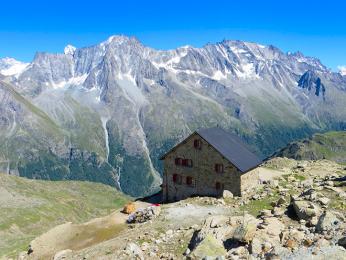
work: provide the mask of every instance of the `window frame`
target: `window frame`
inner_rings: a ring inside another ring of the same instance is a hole
[[[191,176],[187,176],[186,179],[185,184],[189,187],[195,187],[195,185],[194,178]]]
[[[194,139],[194,148],[198,150],[201,150],[202,148],[202,141],[199,139]]]
[[[192,168],[193,167],[193,163],[192,159],[185,159],[187,160],[187,164],[186,167],[188,167]]]
[[[174,173],[172,177],[172,180],[174,184],[176,184],[181,185],[182,183],[182,175],[175,173]]]
[[[180,158],[176,158],[175,160],[175,164],[180,166],[192,168],[193,167],[193,163],[192,159]],[[179,165],[177,162],[179,159],[181,163]]]
[[[182,159],[182,164],[181,165],[185,167],[187,166],[187,160],[189,159]]]
[[[175,159],[175,165],[181,166],[183,161],[183,158],[179,157],[178,157],[176,158]]]
[[[214,170],[215,172],[220,174],[224,173],[224,165],[221,163],[218,163],[214,164]]]
[[[215,189],[218,191],[224,190],[224,184],[218,181],[216,182],[215,183]]]

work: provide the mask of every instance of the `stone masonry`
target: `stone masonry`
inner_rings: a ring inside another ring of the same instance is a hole
[[[187,198],[193,196],[212,196],[217,197],[222,195],[223,190],[229,190],[236,196],[240,196],[249,189],[258,184],[258,174],[256,169],[243,173],[239,170],[228,160],[211,145],[201,137],[198,133],[194,133],[180,144],[175,147],[163,158],[164,162],[164,166],[163,183],[162,187],[163,191],[163,197],[165,201],[175,201]],[[192,165],[187,166],[177,165],[177,158],[186,159],[191,160]],[[200,144],[199,148],[195,147],[195,140],[199,140]],[[221,165],[221,170],[216,168],[216,164]]]

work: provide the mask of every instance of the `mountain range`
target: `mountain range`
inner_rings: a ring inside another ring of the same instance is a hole
[[[158,158],[174,144],[196,129],[205,127],[218,126],[238,135],[263,159],[292,141],[306,137],[316,132],[346,129],[346,76],[332,71],[315,58],[304,56],[301,52],[285,53],[276,47],[247,42],[226,40],[213,44],[207,44],[201,48],[186,46],[172,50],[158,50],[145,46],[134,37],[113,36],[100,44],[83,48],[76,48],[70,45],[66,46],[63,53],[50,53],[38,52],[31,63],[23,63],[10,58],[0,59],[0,171],[31,178],[55,180],[87,180],[109,184],[133,196],[143,196],[157,191],[161,181],[162,166]]]

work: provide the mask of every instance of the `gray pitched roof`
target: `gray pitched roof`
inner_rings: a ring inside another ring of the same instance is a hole
[[[243,173],[248,171],[254,168],[263,162],[254,154],[249,150],[240,138],[233,134],[227,132],[220,128],[214,127],[216,128],[201,129],[194,132],[199,135],[218,151],[221,154],[234,165]],[[181,142],[172,148],[165,154],[160,158],[160,160],[164,159],[166,156],[178,146],[184,142]]]
[[[247,148],[241,139],[235,135],[227,132],[220,128],[214,127],[216,128],[201,129],[196,132],[211,145],[242,172],[246,172],[254,168],[260,164],[261,160]]]

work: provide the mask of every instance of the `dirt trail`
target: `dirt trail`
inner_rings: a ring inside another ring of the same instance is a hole
[[[56,253],[62,250],[68,249],[75,250],[80,250],[82,249],[115,237],[121,231],[128,227],[125,225],[128,215],[120,212],[120,209],[107,216],[99,218],[97,218],[82,224],[74,224],[70,222],[57,226],[33,240],[30,244],[34,252],[30,256],[31,259],[49,259]],[[148,206],[151,204],[139,201],[135,202],[136,208],[143,208]]]

